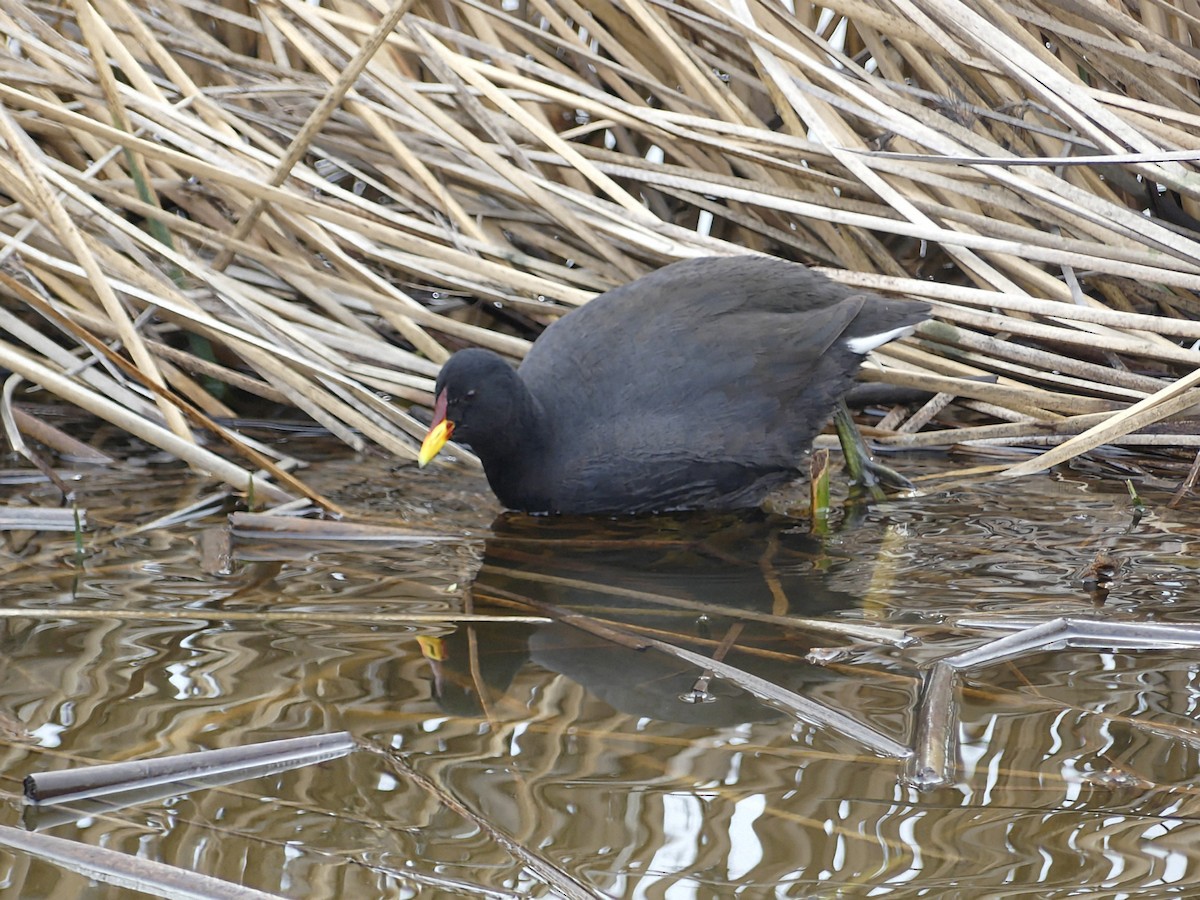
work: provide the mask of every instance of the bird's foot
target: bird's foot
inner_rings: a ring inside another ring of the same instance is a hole
[[[835,427],[843,452],[852,483],[861,487],[875,500],[885,499],[886,490],[899,491],[909,491],[914,489],[912,482],[894,469],[878,461],[872,456],[845,403],[839,401],[834,417]]]

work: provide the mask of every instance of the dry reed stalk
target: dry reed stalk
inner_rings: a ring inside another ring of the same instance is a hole
[[[1200,182],[1196,178],[1200,17],[1180,4],[1090,4],[845,0],[793,12],[768,0],[530,0],[512,7],[471,0],[316,5],[290,0],[240,11],[199,0],[83,0],[36,6],[0,0],[0,134],[9,152],[0,162],[0,260],[16,280],[0,283],[4,353],[27,378],[230,482],[245,486],[250,471],[199,450],[179,410],[194,405],[209,416],[240,412],[243,399],[206,394],[206,380],[300,408],[348,443],[410,457],[420,424],[379,396],[425,405],[440,361],[459,346],[478,343],[518,359],[541,327],[598,292],[670,261],[706,254],[767,253],[825,265],[843,284],[933,300],[941,321],[885,353],[867,377],[927,389],[935,398],[910,416],[890,416],[883,441],[928,446],[987,440],[1034,446],[1076,434],[1049,454],[1008,468],[1027,473],[1113,440],[1190,447],[1189,425],[1151,434],[1152,423],[1186,412],[1200,335]],[[100,340],[128,360],[139,375],[83,364]]]

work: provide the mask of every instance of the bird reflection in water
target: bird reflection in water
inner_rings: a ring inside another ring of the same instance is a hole
[[[833,557],[798,522],[757,511],[696,513],[614,519],[502,515],[495,523],[472,592],[477,613],[498,606],[527,613],[541,610],[557,620],[550,625],[481,624],[423,644],[435,674],[435,696],[446,713],[480,716],[479,682],[493,699],[504,695],[523,666],[531,663],[571,679],[615,709],[637,717],[716,727],[778,719],[784,714],[728,680],[708,677],[693,664],[657,650],[639,649],[641,635],[718,658],[795,692],[832,678],[830,671],[804,661],[810,649],[838,641],[787,626],[783,617],[826,617],[860,608],[857,594],[830,585],[853,579],[838,577],[849,560]]]

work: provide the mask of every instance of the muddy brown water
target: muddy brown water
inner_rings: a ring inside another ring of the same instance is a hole
[[[965,616],[1046,620],[1059,616],[1187,623],[1200,621],[1195,500],[1171,510],[1151,491],[1146,516],[1131,530],[1131,504],[1122,481],[1068,473],[939,491],[875,505],[820,539],[803,522],[758,515],[573,521],[502,517],[480,478],[443,468],[421,473],[379,460],[339,457],[314,467],[310,482],[350,508],[455,538],[380,545],[235,540],[229,574],[206,574],[200,534],[225,522],[224,514],[133,534],[130,527],[189,505],[214,486],[172,466],[82,472],[76,484],[89,516],[88,557],[70,560],[70,535],[4,535],[0,589],[6,609],[195,610],[176,622],[12,616],[0,623],[0,732],[6,824],[182,867],[280,896],[298,898],[599,896],[640,898],[831,897],[1194,896],[1200,887],[1198,652],[1054,648],[966,672],[955,705],[958,748],[950,783],[922,792],[905,781],[906,764],[758,698],[735,680],[707,679],[696,665],[566,624],[379,624],[354,620],[363,613],[461,611],[468,589],[478,612],[513,613],[490,603],[522,596],[709,656],[840,712],[898,744],[913,746],[921,684],[930,662],[987,640],[955,625]],[[20,801],[27,773],[345,730],[374,749],[286,772],[105,811],[31,810]],[[27,853],[0,849],[0,895],[26,898],[138,896]],[[909,629],[917,645],[856,644],[814,629],[779,624],[781,615]],[[220,621],[219,611],[340,613],[342,621]],[[1105,598],[1084,583],[1083,572],[1101,550],[1114,555],[1119,568]],[[9,482],[1,488],[12,499],[53,503],[49,486]],[[384,750],[424,777],[413,780]]]

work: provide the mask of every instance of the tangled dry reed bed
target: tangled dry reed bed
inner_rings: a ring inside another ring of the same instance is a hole
[[[742,0],[503,0],[256,2],[77,0],[65,4],[0,1],[0,173],[0,365],[12,371],[4,401],[6,429],[55,444],[54,429],[10,400],[31,383],[231,483],[267,500],[309,492],[272,451],[221,425],[251,395],[297,408],[356,448],[370,445],[412,459],[420,427],[404,410],[428,402],[437,367],[455,347],[478,343],[518,358],[541,326],[597,293],[675,259],[707,254],[763,252],[819,265],[844,283],[932,300],[939,320],[882,353],[866,377],[930,391],[933,399],[885,416],[874,434],[881,445],[1036,448],[1004,461],[1007,474],[1031,473],[1103,445],[1124,444],[1187,453],[1199,446],[1200,372],[1200,180],[1196,177],[1200,8],[1193,0],[1146,3],[1030,0],[838,0],[817,8]]]

